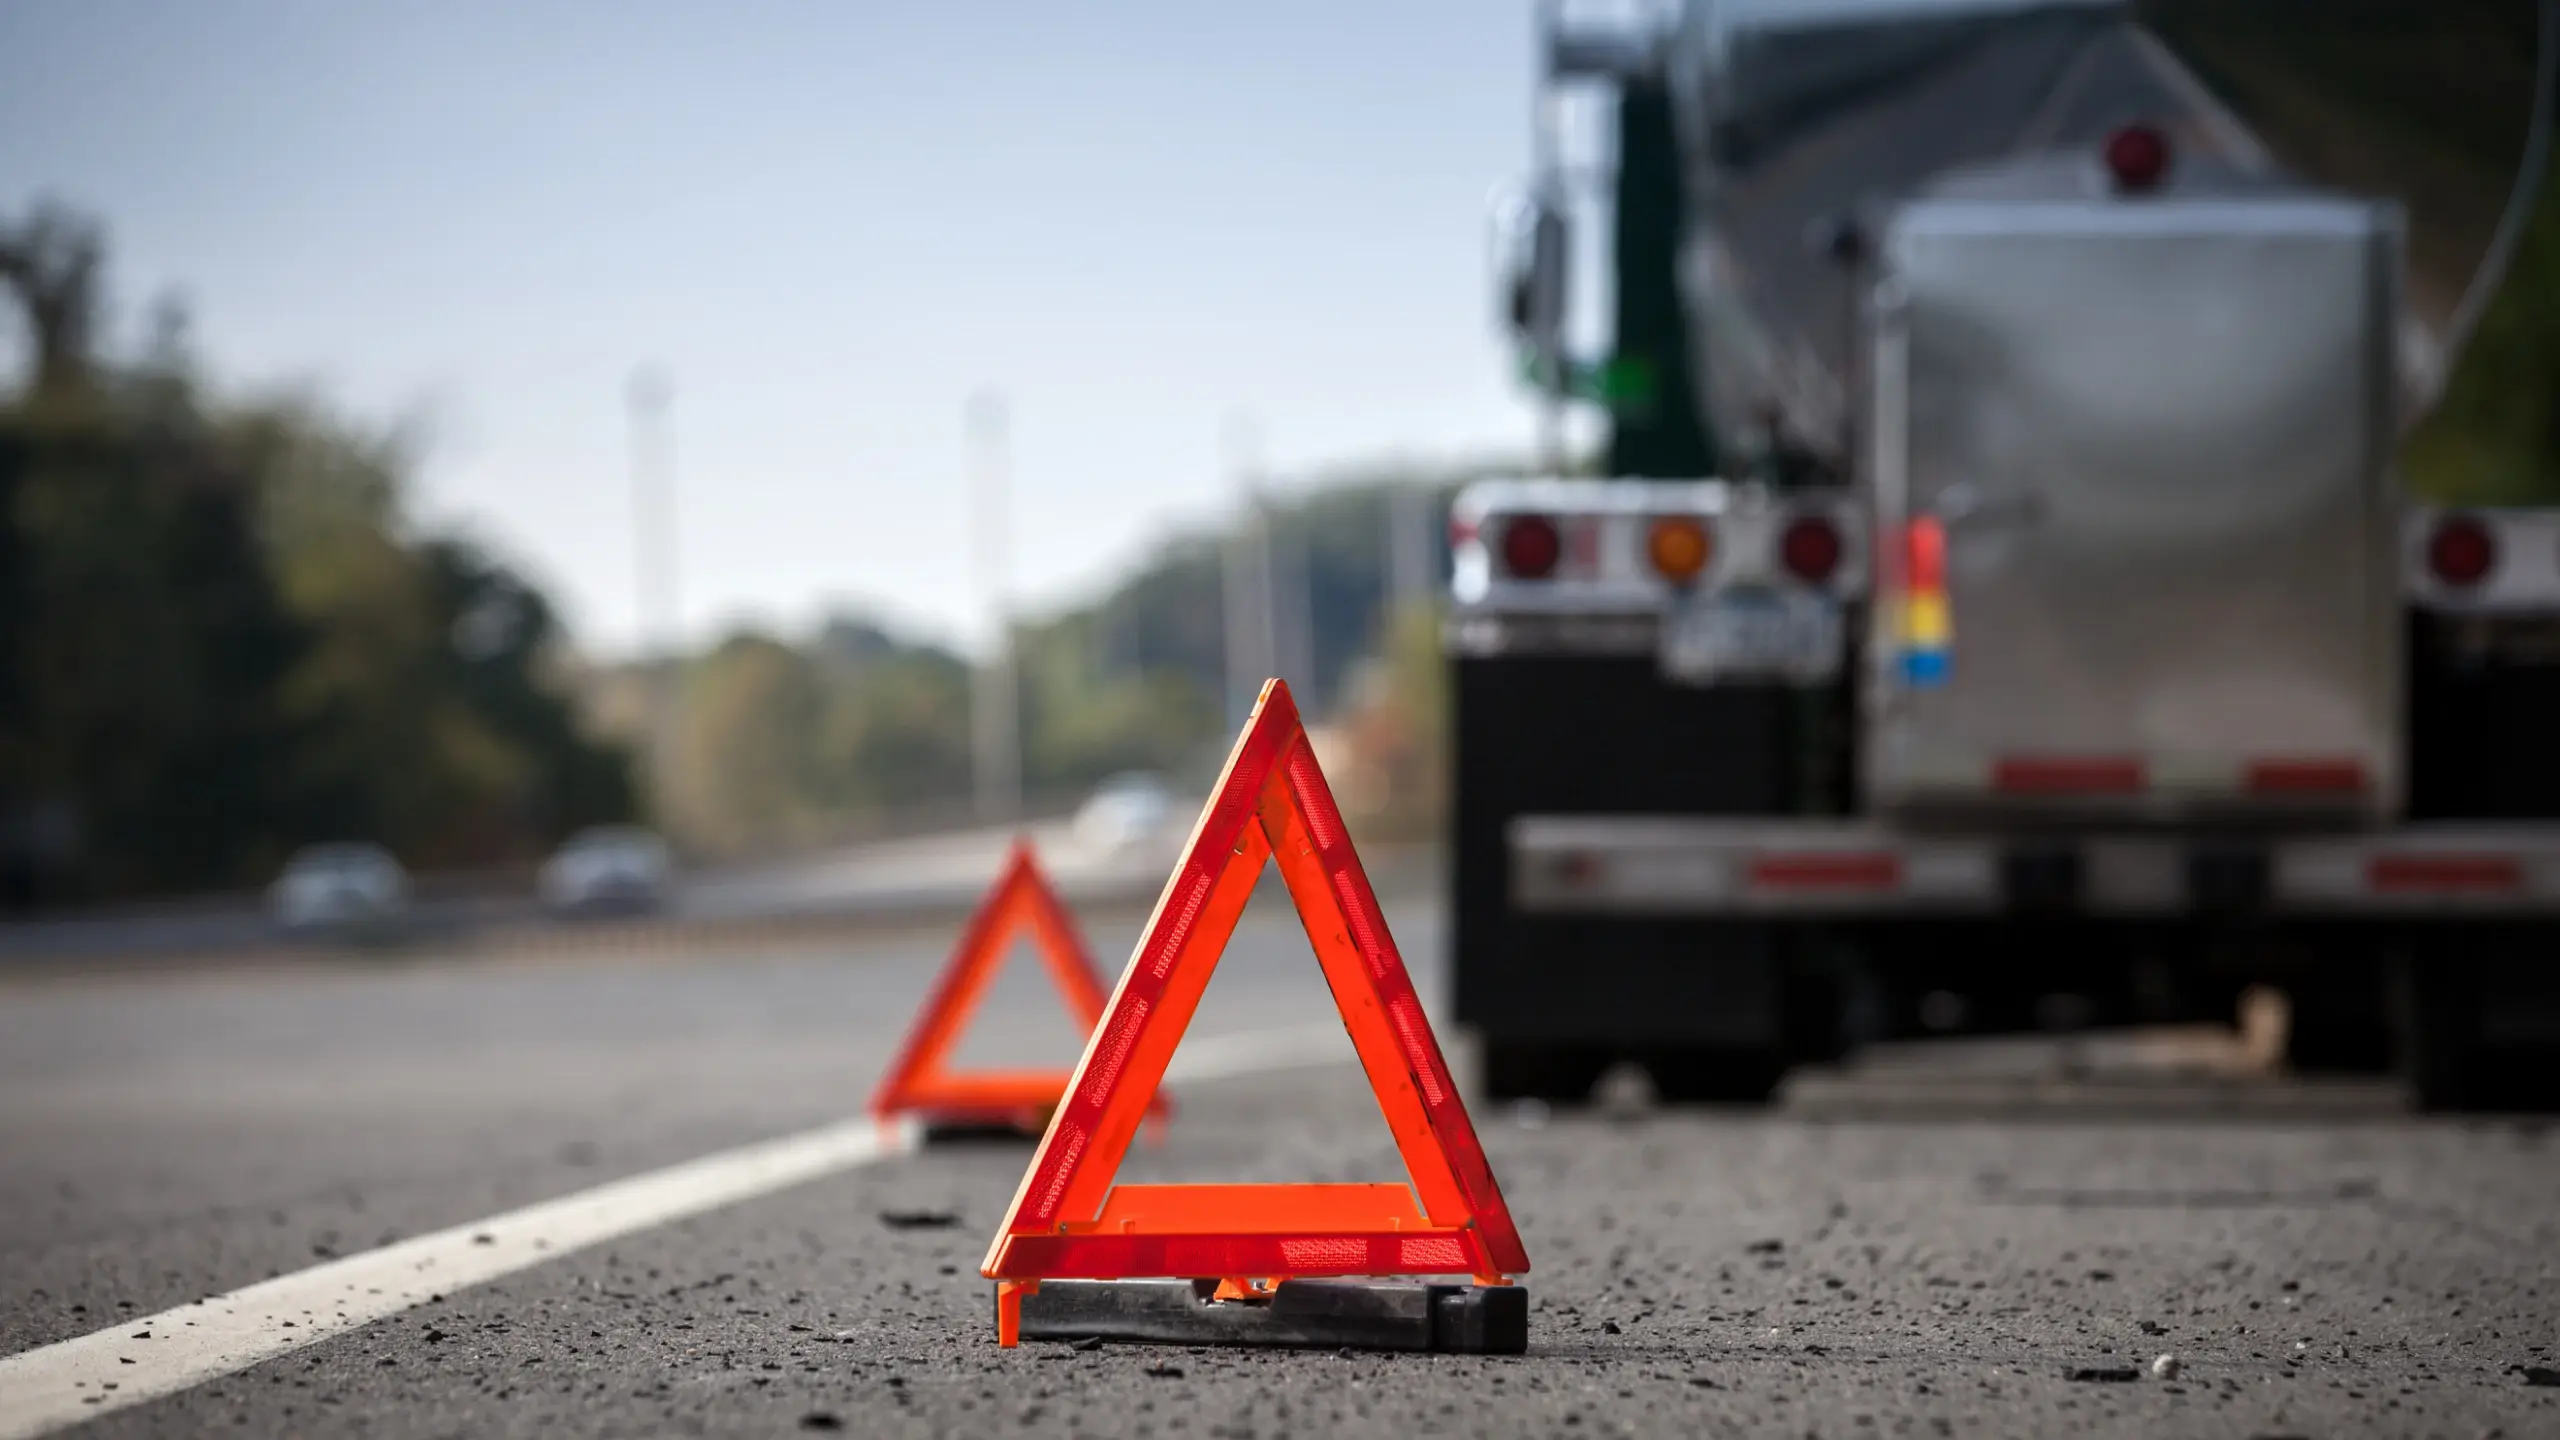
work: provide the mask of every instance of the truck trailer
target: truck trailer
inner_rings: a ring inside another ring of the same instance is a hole
[[[2560,509],[2417,503],[2400,482],[2405,440],[2442,397],[2524,235],[2549,158],[2555,7],[2526,0],[1695,0],[1663,23],[1601,28],[1541,21],[1541,117],[1578,92],[1614,119],[1598,162],[1574,159],[1543,125],[1536,174],[1502,221],[1504,317],[1532,385],[1606,410],[1607,449],[1590,473],[1474,483],[1454,501],[1448,620],[1454,757],[1452,980],[1492,1097],[1576,1101],[1613,1065],[1640,1065],[1666,1102],[1765,1100],[1787,1068],[1892,1038],[2235,1021],[2253,986],[2286,996],[2285,1060],[2298,1071],[2400,1073],[2426,1108],[2540,1107],[2560,1092]],[[1577,237],[1606,231],[1607,351],[1576,355]]]

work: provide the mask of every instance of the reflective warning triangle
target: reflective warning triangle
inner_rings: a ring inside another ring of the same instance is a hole
[[[1268,681],[1029,1167],[981,1269],[998,1282],[999,1341],[1016,1341],[1021,1292],[1043,1279],[1218,1278],[1232,1294],[1283,1278],[1325,1276],[1467,1275],[1493,1285],[1530,1268],[1522,1243],[1283,682]],[[1276,861],[1408,1172],[1410,1184],[1112,1185],[1118,1167],[1268,858]]]
[[[893,1063],[878,1084],[868,1108],[877,1117],[910,1116],[941,1124],[1013,1124],[1027,1130],[1042,1125],[1066,1092],[1071,1072],[1056,1069],[954,1072],[945,1068],[947,1058],[1015,937],[1027,928],[1080,1033],[1090,1034],[1104,1011],[1104,996],[1099,975],[1072,918],[1045,877],[1027,840],[1017,840],[1009,851],[1003,871],[977,909]]]

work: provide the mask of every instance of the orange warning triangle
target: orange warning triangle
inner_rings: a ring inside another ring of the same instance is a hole
[[[1283,682],[1268,681],[1094,1034],[981,1268],[998,1286],[999,1341],[1016,1342],[1021,1291],[1043,1279],[1216,1278],[1235,1288],[1290,1277],[1466,1274],[1491,1285],[1528,1270],[1527,1255]],[[1118,1166],[1268,858],[1276,861],[1413,1184],[1112,1185]]]
[[[1016,935],[1028,929],[1078,1028],[1089,1035],[1103,1013],[1104,997],[1099,976],[1072,918],[1044,876],[1027,841],[1014,842],[1002,873],[976,910],[894,1062],[879,1083],[868,1108],[877,1117],[909,1115],[944,1124],[1016,1124],[1027,1130],[1041,1124],[1066,1092],[1070,1074],[1064,1070],[952,1071],[943,1068],[956,1040]]]

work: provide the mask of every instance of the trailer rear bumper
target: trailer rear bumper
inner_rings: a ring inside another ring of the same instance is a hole
[[[2255,912],[2311,918],[2560,915],[2560,823],[2426,823],[2345,835],[2011,833],[2001,835],[1912,833],[1866,821],[1533,815],[1514,818],[1507,828],[1511,904],[1529,914],[1646,917],[1994,916],[2029,910],[2156,918]]]

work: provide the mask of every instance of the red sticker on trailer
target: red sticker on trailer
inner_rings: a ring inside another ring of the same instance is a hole
[[[2441,854],[2405,854],[2377,856],[2368,865],[2368,880],[2373,889],[2381,891],[2436,891],[2505,892],[2523,888],[2523,865],[2513,856]]]
[[[1899,856],[1889,853],[1814,853],[1756,856],[1750,867],[1751,884],[1760,889],[1892,889],[1900,884],[1903,870]]]
[[[1992,784],[1997,791],[2022,794],[2124,794],[2142,791],[2146,783],[2146,769],[2138,759],[2110,757],[2019,757],[1995,762]]]
[[[2248,765],[2244,784],[2249,791],[2260,794],[2349,794],[2362,792],[2368,785],[2367,771],[2360,762],[2350,759],[2259,760]]]

